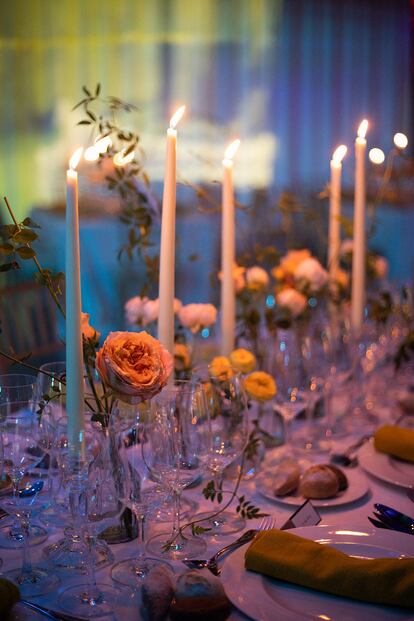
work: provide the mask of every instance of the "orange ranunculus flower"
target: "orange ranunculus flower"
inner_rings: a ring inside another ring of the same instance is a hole
[[[256,401],[263,402],[270,400],[276,395],[277,391],[276,384],[272,376],[265,372],[260,371],[256,371],[247,376],[244,381],[244,386],[247,393],[250,398]]]
[[[90,315],[87,313],[81,312],[81,326],[82,334],[85,339],[94,339],[99,340],[100,336],[100,332],[99,332],[89,324]]]
[[[230,361],[226,356],[217,356],[213,358],[209,367],[209,371],[210,377],[223,381],[229,380],[234,374]]]
[[[243,348],[239,348],[234,350],[230,353],[229,358],[230,362],[234,369],[242,373],[249,373],[253,371],[256,366],[256,358],[253,353]]]
[[[113,332],[109,334],[101,348],[97,353],[96,366],[103,380],[121,400],[133,403],[137,403],[151,398],[160,392],[166,384],[173,367],[173,359],[169,352],[164,348],[159,341],[151,336],[146,331],[136,332]]]

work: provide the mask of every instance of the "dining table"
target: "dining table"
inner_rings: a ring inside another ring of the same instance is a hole
[[[376,472],[376,463],[371,464],[367,456],[370,440],[361,447],[351,467],[342,467],[349,480],[347,495],[333,501],[313,501],[321,518],[318,528],[347,535],[351,542],[361,533],[367,538],[383,535],[403,546],[407,556],[414,556],[414,537],[386,529],[376,529],[367,518],[373,515],[374,503],[387,505],[405,514],[414,516],[414,502],[409,496],[410,483],[406,478],[401,482],[383,474],[380,466]],[[272,498],[260,482],[263,475],[260,471],[257,475],[241,482],[240,493],[273,518],[275,528],[281,527],[301,503],[300,499]],[[291,592],[291,606],[284,617],[284,610],[277,608],[274,618],[282,621],[306,618],[325,621],[346,621],[355,617],[351,616],[332,615],[332,600],[339,599],[322,593],[316,595],[320,613],[306,616],[305,609],[307,599],[298,598],[295,586]],[[120,596],[113,616],[104,619],[123,621],[141,621],[139,590],[133,591],[119,587]],[[31,600],[37,603],[59,613],[57,598],[64,587],[82,582],[86,577],[67,573],[61,575],[60,587],[56,592]],[[204,499],[202,492],[205,482],[200,482],[195,488],[185,490],[185,495],[198,504],[198,512],[211,511],[217,507],[217,503]],[[46,618],[21,604],[15,604],[7,621],[36,621]],[[207,532],[205,536],[208,545],[204,557],[208,558],[220,548],[238,537],[241,533],[224,536],[209,537]],[[32,559],[34,563],[41,561],[42,549],[62,536],[61,529],[48,525],[50,535],[45,544],[31,547]],[[2,571],[19,566],[21,555],[19,551],[2,549],[0,555],[3,561]],[[133,556],[135,541],[110,546],[116,561]],[[414,611],[401,614],[400,609],[384,608],[384,616],[377,616],[377,621],[414,619]],[[245,621],[252,617],[256,621],[262,621],[260,610],[249,617],[239,606],[232,606],[229,621]],[[149,520],[147,537],[159,532],[169,532],[172,523],[164,524]],[[228,575],[227,566],[238,553],[239,563],[243,563],[243,551],[230,553],[226,560],[220,562],[220,567],[224,567],[221,577]],[[267,452],[262,471],[284,451],[283,446]],[[110,566],[97,571],[97,582],[114,584],[110,577]],[[177,575],[186,570],[182,561],[170,563]],[[258,527],[261,522],[260,518],[246,521],[246,529]],[[330,454],[317,455],[316,462],[329,463]],[[357,602],[355,610],[370,611],[370,605]],[[355,440],[356,435],[345,438],[350,445]],[[315,461],[315,457],[302,454],[301,458]],[[230,489],[235,481],[229,481],[224,485]],[[254,600],[255,594],[246,593],[246,597]],[[356,618],[371,619],[370,614]],[[228,586],[223,579],[225,589],[228,594]]]

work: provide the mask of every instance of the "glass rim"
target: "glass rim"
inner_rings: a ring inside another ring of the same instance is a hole
[[[37,376],[33,374],[14,373],[12,374],[0,374],[0,390],[3,388],[14,388],[27,387],[35,384],[36,382]],[[13,378],[20,378],[30,378],[31,381],[24,382],[19,384],[15,383],[4,383],[4,379],[7,382]]]

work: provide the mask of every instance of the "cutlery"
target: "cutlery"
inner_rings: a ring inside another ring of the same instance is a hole
[[[414,534],[414,518],[413,518],[385,505],[379,504],[381,503],[376,503],[374,506],[377,511],[381,515],[389,520],[391,520],[395,523],[408,530]]]
[[[359,448],[367,441],[372,437],[372,434],[362,436],[357,442],[356,442],[347,448],[344,452],[340,453],[332,453],[330,460],[332,463],[340,465],[347,467],[353,467],[357,465],[357,457],[353,455],[355,451]]]
[[[414,534],[414,531],[410,528],[401,524],[397,521],[391,518],[376,511],[374,511],[374,514],[377,519],[387,527],[392,530],[405,533],[406,534]]]
[[[368,515],[368,520],[377,528],[392,530],[386,525],[378,520],[374,519],[369,516]]]
[[[224,555],[231,551],[232,551],[254,539],[258,532],[266,530],[269,530],[275,526],[275,520],[271,516],[264,517],[256,530],[252,529],[247,531],[236,540],[233,542],[222,548],[209,559],[203,560],[183,560],[182,562],[191,569],[201,569],[206,568],[210,570],[214,575],[219,576],[221,571],[218,567],[217,561]]]
[[[41,614],[52,621],[80,621],[79,618],[63,613],[57,612],[54,611],[39,605],[40,604],[35,604],[26,600],[19,600],[19,604],[23,605]]]

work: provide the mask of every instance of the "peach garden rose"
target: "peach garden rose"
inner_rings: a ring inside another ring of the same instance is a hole
[[[173,359],[169,352],[164,348],[159,341],[151,336],[146,331],[140,332],[111,332],[97,353],[96,360],[96,367],[103,380],[114,392],[119,399],[131,403],[137,403],[151,398],[160,392],[165,385],[173,369]]]

